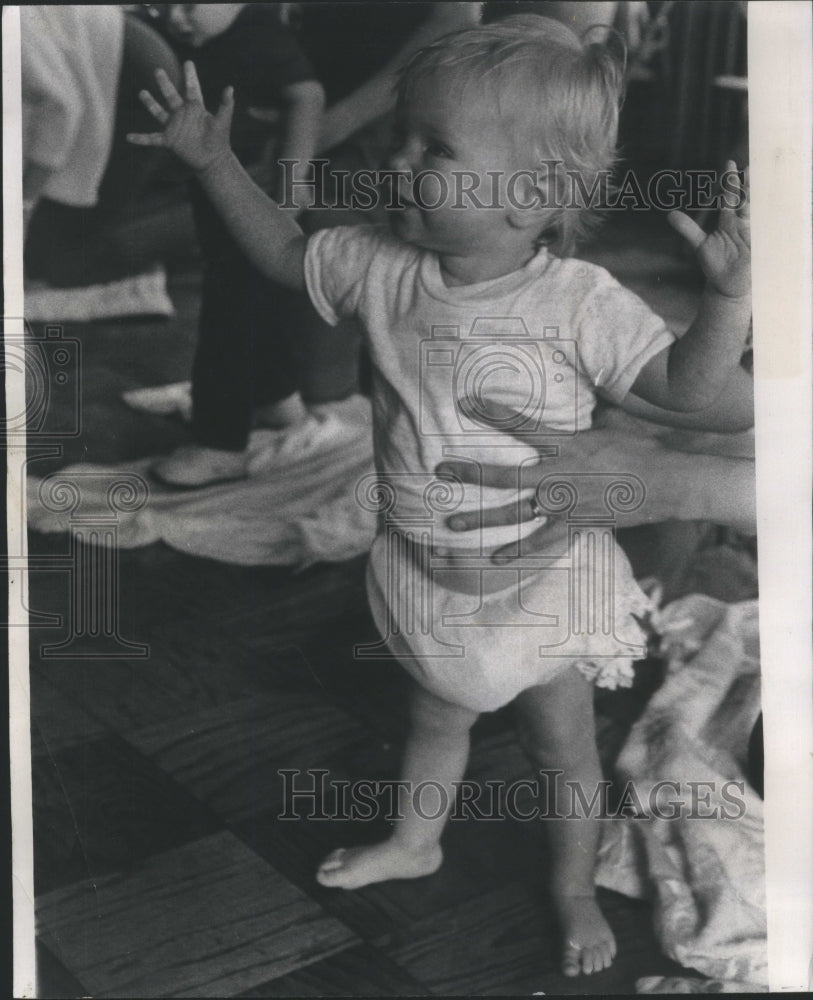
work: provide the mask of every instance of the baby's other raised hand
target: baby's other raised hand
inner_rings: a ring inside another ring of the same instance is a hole
[[[160,132],[127,135],[128,142],[139,145],[166,147],[196,171],[202,171],[230,152],[230,133],[233,110],[233,91],[231,87],[225,90],[216,114],[212,115],[206,110],[197,74],[193,62],[185,62],[184,69],[186,97],[181,97],[165,72],[160,69],[156,71],[156,81],[166,104],[166,108],[146,90],[140,92],[140,99],[150,113],[165,128]]]
[[[748,169],[746,168],[743,182],[738,181],[739,204],[735,207],[723,201],[718,228],[707,235],[691,218],[682,212],[676,211],[669,214],[668,219],[673,228],[684,237],[693,249],[710,286],[721,295],[731,298],[741,298],[749,293],[751,284],[749,185]],[[728,161],[725,169],[735,175],[737,165],[732,161]]]

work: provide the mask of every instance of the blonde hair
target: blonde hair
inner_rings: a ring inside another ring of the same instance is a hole
[[[529,145],[537,170],[550,161],[561,163],[566,172],[579,175],[585,188],[573,187],[574,200],[565,206],[558,191],[550,225],[539,239],[554,253],[567,256],[592,229],[598,218],[595,206],[585,203],[584,192],[591,190],[599,175],[608,173],[615,163],[619,112],[623,97],[625,53],[623,43],[614,35],[605,42],[587,42],[590,29],[580,39],[563,23],[535,14],[521,14],[447,35],[414,54],[403,70],[398,87],[398,104],[408,102],[417,84],[437,72],[454,74],[464,85],[478,80],[494,89],[501,113],[518,120],[522,146]]]

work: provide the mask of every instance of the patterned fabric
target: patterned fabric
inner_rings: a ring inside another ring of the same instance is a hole
[[[597,879],[598,884],[635,898],[649,898],[653,904],[656,930],[665,954],[687,967],[716,979],[767,986],[763,802],[747,783],[748,739],[761,708],[757,601],[729,605],[710,597],[694,595],[675,601],[653,617],[669,661],[667,677],[632,730],[616,764],[620,779],[633,783],[645,818],[606,823]],[[680,789],[666,788],[675,818],[666,818],[663,806],[654,816],[650,795],[657,782],[679,781]],[[698,782],[697,792],[688,783]]]

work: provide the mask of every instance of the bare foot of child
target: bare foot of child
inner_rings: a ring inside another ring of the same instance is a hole
[[[393,879],[412,879],[432,874],[439,868],[442,861],[442,852],[439,846],[413,852],[390,840],[370,847],[340,848],[330,854],[319,867],[316,877],[318,882],[324,886],[348,889],[356,889],[366,885]]]
[[[591,896],[570,896],[564,895],[557,899],[557,906],[564,945],[562,972],[569,977],[598,972],[610,966],[616,954],[616,944],[614,936],[595,899]]]

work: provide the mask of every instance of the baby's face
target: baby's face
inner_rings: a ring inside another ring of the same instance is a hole
[[[181,42],[192,47],[198,47],[227,30],[236,19],[245,4],[178,4],[160,5],[161,14],[170,32]]]
[[[529,158],[520,152],[509,122],[500,110],[496,97],[475,81],[464,88],[456,86],[440,72],[418,83],[409,100],[396,116],[395,148],[388,160],[388,167],[411,172],[412,181],[400,180],[400,203],[408,207],[390,213],[393,232],[408,243],[443,254],[500,253],[507,242],[518,236],[510,221],[510,206],[521,199],[516,180],[518,173],[529,166]],[[423,181],[415,184],[415,177],[426,171]]]

